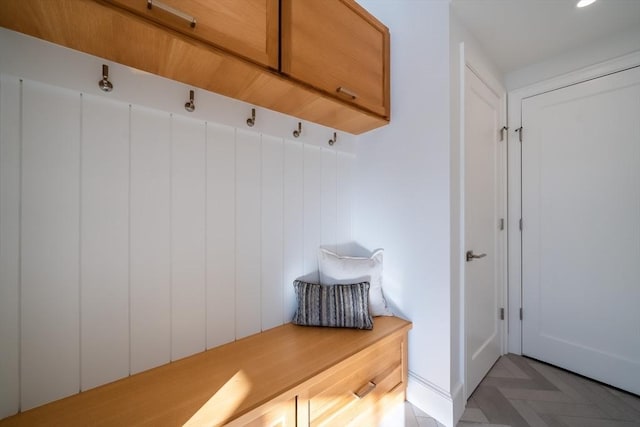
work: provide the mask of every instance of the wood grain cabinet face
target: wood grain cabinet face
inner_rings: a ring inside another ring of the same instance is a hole
[[[274,69],[278,69],[278,43],[279,21],[278,0],[151,0],[107,0],[108,2],[119,6],[164,26],[257,63]],[[191,26],[191,18],[195,19],[195,26]]]
[[[377,426],[389,410],[404,402],[408,372],[407,334],[412,325],[399,317],[376,317],[373,331],[304,327],[288,324],[101,386],[1,420],[0,426],[24,426],[61,425],[70,427],[127,425],[132,426],[162,425],[254,427],[306,427],[310,426],[343,427]]]
[[[268,404],[244,416],[225,424],[225,426],[232,427],[296,427],[296,398],[272,404]]]
[[[316,1],[282,0],[281,5],[282,32],[281,47],[281,71],[289,76],[324,92],[389,119],[389,31],[385,26],[352,0],[328,0]]]
[[[279,0],[220,0],[163,0],[162,5],[154,0],[150,11],[147,0],[0,0],[0,26],[170,79],[346,132],[358,134],[389,124],[389,31],[352,0]],[[197,19],[193,29],[187,15]],[[169,13],[166,6],[176,11]]]
[[[405,388],[403,370],[402,337],[398,337],[391,343],[377,344],[357,354],[335,368],[318,382],[308,388],[308,400],[300,399],[300,404],[308,404],[309,426],[348,426],[377,425],[388,408],[392,405],[403,401]]]

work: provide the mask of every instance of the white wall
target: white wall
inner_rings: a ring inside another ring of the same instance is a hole
[[[636,27],[625,30],[576,49],[566,52],[562,54],[505,74],[505,85],[509,91],[520,88],[554,77],[575,71],[595,64],[613,59],[640,50],[640,28]]]
[[[339,132],[336,146],[326,144],[334,130],[303,122],[303,137],[295,141],[291,134],[298,120],[258,108],[256,127],[250,128],[244,124],[252,106],[210,93],[197,90],[195,114],[183,110],[189,87],[111,63],[114,92],[104,95],[97,87],[103,60],[0,29],[0,240],[0,418],[53,400],[288,322],[293,312],[293,279],[316,270],[316,251],[320,244],[334,247],[351,240],[351,199],[354,137]]]
[[[361,4],[391,29],[391,103],[392,119],[389,126],[361,135],[358,141],[355,189],[354,233],[359,244],[369,249],[385,247],[384,292],[397,308],[397,312],[414,322],[409,341],[409,365],[410,375],[408,397],[411,402],[448,425],[452,425],[451,350],[450,191],[450,124],[449,1],[403,1],[363,0]]]

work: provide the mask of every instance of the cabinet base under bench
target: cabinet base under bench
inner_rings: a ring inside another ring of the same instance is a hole
[[[95,388],[1,420],[0,426],[126,426],[134,425],[175,426],[229,425],[236,426],[375,426],[389,408],[405,400],[407,376],[407,334],[413,324],[397,317],[375,317],[372,331],[295,326],[288,324]]]

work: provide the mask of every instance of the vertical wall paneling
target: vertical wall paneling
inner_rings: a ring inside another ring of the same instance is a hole
[[[206,308],[205,295],[206,277],[205,242],[206,238],[205,221],[205,187],[206,179],[205,146],[206,142],[205,123],[184,118],[172,116],[172,184],[171,195],[172,253],[171,266],[172,279],[171,288],[172,310],[172,360],[178,359],[205,350],[205,312]]]
[[[14,414],[19,410],[20,404],[19,367],[19,292],[20,276],[19,272],[20,224],[20,83],[18,79],[0,76],[0,361],[0,418]]]
[[[340,245],[348,243],[352,241],[351,217],[353,193],[353,170],[356,157],[352,154],[339,152],[337,154],[337,198],[336,202],[337,220],[337,236],[338,250],[340,250]]]
[[[321,202],[322,182],[322,152],[320,148],[305,143],[304,148],[304,231],[303,238],[304,270],[303,274],[308,275],[307,279],[316,283],[319,279],[317,272],[317,255],[318,249],[321,243],[322,234],[321,230],[322,222],[322,206]]]
[[[284,320],[283,301],[283,168],[283,140],[262,135],[262,201],[261,205],[262,223],[261,250],[262,258],[261,265],[261,298],[262,330],[268,329],[282,324]]]
[[[284,259],[283,282],[284,318],[286,322],[290,321],[295,310],[296,301],[292,282],[303,275],[304,262],[303,251],[304,219],[303,213],[304,199],[304,154],[303,145],[298,142],[285,140],[284,145],[283,202],[283,247]]]
[[[241,338],[259,332],[261,328],[261,189],[260,183],[261,175],[261,144],[260,135],[255,133],[237,130],[236,135],[236,338]]]
[[[23,85],[22,122],[22,145],[21,302],[21,409],[24,410],[79,391],[80,386],[79,349],[79,224],[80,100],[79,94],[45,85],[25,81]]]
[[[207,348],[233,341],[235,337],[235,179],[235,132],[234,128],[207,123],[206,164],[207,162],[206,181],[206,306],[207,317],[206,322]]]
[[[326,132],[318,125],[308,124],[305,142],[290,140],[291,118],[267,111],[260,111],[269,126],[259,134],[244,126],[246,104],[203,91],[199,111],[185,115],[172,94],[183,93],[183,85],[149,75],[141,76],[112,63],[118,90],[106,95],[100,92],[82,70],[95,69],[95,59],[8,32],[0,50],[12,60],[0,62],[0,73],[12,69],[23,77],[0,75],[0,418],[110,382],[290,321],[296,304],[292,283],[297,277],[317,282],[317,249],[321,244],[340,251],[340,243],[351,241],[352,154],[341,151],[353,149],[352,144],[326,145]],[[65,57],[48,73],[40,71],[50,57]],[[221,108],[229,111],[221,116],[212,113]],[[212,117],[217,123],[203,121]]]
[[[284,140],[284,172],[283,176],[284,186],[284,210],[283,214],[284,232],[283,236],[284,254],[284,269],[283,274],[284,284],[284,312],[285,322],[290,321],[295,310],[296,302],[293,287],[293,281],[303,275],[304,267],[303,245],[304,235],[304,154],[303,145],[298,142]]]
[[[322,150],[322,164],[321,203],[321,242],[322,246],[335,252],[336,250],[338,223],[337,210],[337,155],[335,150],[324,148]]]
[[[171,317],[170,290],[170,236],[171,232],[170,201],[170,119],[167,114],[136,107],[131,110],[131,179],[130,249],[131,373],[136,373],[170,361],[170,321]]]
[[[81,267],[80,271],[81,291],[81,389],[85,390],[121,378],[129,374],[129,107],[125,104],[112,102],[102,97],[83,95],[82,103],[81,214]]]

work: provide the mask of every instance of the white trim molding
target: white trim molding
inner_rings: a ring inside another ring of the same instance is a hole
[[[37,81],[93,95],[105,96],[98,86],[103,63],[109,66],[109,77],[115,89],[106,96],[114,100],[160,110],[179,115],[185,115],[184,105],[190,90],[194,90],[196,109],[187,115],[191,118],[241,128],[247,128],[246,122],[252,107],[256,109],[257,121],[251,131],[292,140],[292,132],[301,120],[297,118],[253,105],[212,92],[187,85],[91,55],[0,27],[0,50],[3,60],[0,64],[0,73]],[[317,146],[327,148],[335,129],[303,120],[304,131],[298,141]],[[334,150],[353,154],[358,136],[337,130],[339,143],[330,148]]]
[[[457,383],[453,388],[452,394],[453,410],[453,415],[454,425],[458,425],[457,424],[461,418],[466,407],[466,400],[464,396],[464,390],[463,383]]]
[[[409,371],[407,389],[407,399],[410,403],[431,416],[447,427],[454,427],[462,416],[465,406],[462,383],[457,383],[450,392],[439,386]]]
[[[508,263],[508,285],[509,305],[512,309],[508,311],[509,328],[508,343],[508,352],[521,355],[522,349],[522,337],[521,322],[519,318],[519,311],[522,295],[521,234],[519,228],[519,221],[522,215],[521,208],[521,147],[516,129],[520,128],[522,120],[521,113],[522,100],[537,95],[635,67],[640,66],[640,50],[633,53],[586,67],[515,90],[508,93],[508,180],[508,246],[509,250]],[[526,143],[526,128],[523,132],[524,143]]]

